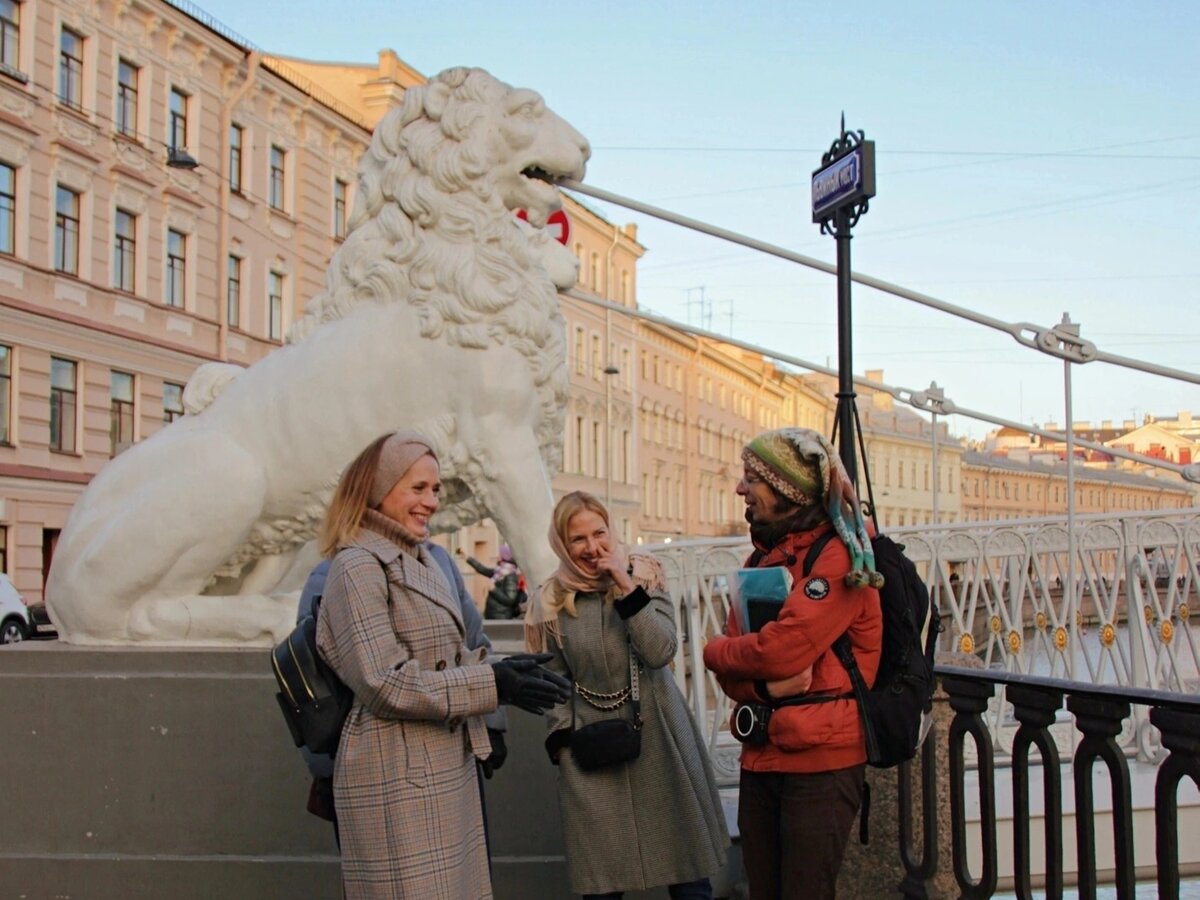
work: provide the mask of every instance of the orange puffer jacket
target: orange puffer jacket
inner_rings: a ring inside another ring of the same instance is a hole
[[[742,634],[736,615],[730,615],[725,635],[713,639],[704,647],[704,665],[714,672],[724,691],[735,701],[763,701],[761,683],[792,677],[812,666],[811,694],[842,695],[852,693],[851,679],[831,646],[840,635],[848,632],[857,663],[868,686],[874,682],[881,654],[882,622],[878,590],[866,587],[848,588],[842,580],[851,567],[849,552],[839,539],[829,540],[807,576],[803,575],[804,559],[809,547],[831,526],[827,524],[810,531],[791,534],[754,563],[758,567],[786,565],[795,581],[777,619],[754,633]],[[831,771],[866,762],[866,754],[857,704],[852,697],[829,702],[781,707],[772,712],[767,745],[743,747],[742,768],[758,772],[809,773]]]

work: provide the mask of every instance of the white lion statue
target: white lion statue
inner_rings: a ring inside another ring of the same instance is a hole
[[[331,261],[324,293],[314,298],[288,333],[287,345],[247,369],[216,363],[198,368],[184,395],[189,414],[116,458],[101,470],[76,505],[61,536],[47,586],[47,606],[62,638],[76,644],[265,645],[281,638],[294,624],[297,591],[317,558],[314,537],[340,471],[373,437],[398,428],[416,428],[435,440],[442,466],[444,507],[434,525],[442,530],[491,516],[536,584],[557,565],[545,542],[553,503],[548,479],[561,463],[562,414],[567,388],[563,326],[556,290],[574,285],[578,261],[541,227],[562,202],[553,179],[582,179],[590,149],[587,140],[547,108],[539,94],[505,85],[481,69],[455,68],[407,92],[403,103],[379,124],[361,166],[350,234]]]

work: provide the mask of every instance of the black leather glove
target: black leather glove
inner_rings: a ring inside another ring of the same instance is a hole
[[[488,727],[487,731],[491,744],[491,755],[480,763],[484,777],[490,779],[493,773],[504,764],[508,753],[505,740],[504,733]]]
[[[539,715],[570,698],[570,682],[555,673],[543,668],[541,664],[553,658],[552,654],[518,654],[493,664],[493,670],[500,704],[514,705],[526,711]]]

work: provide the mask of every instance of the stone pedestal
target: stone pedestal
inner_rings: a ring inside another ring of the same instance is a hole
[[[154,650],[131,648],[82,648],[54,642],[28,642],[0,648],[0,713],[5,802],[0,821],[0,898],[84,897],[88,900],[274,900],[341,898],[339,863],[331,826],[305,812],[310,778],[273,698],[276,688],[266,650]],[[555,774],[543,750],[544,720],[512,710],[507,765],[485,784],[496,900],[569,900]],[[628,900],[665,900],[666,890],[627,894]],[[664,827],[670,827],[670,810],[664,810]]]

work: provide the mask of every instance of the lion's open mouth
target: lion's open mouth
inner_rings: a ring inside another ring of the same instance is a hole
[[[524,169],[521,174],[528,179],[533,179],[549,183],[554,184],[556,180],[556,176],[544,169],[535,165]]]

